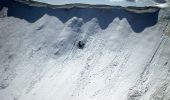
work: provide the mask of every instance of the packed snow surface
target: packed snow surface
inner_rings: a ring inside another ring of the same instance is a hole
[[[36,1],[50,4],[57,5],[72,4],[77,3],[90,4],[99,5],[97,4],[108,5],[112,5],[127,6],[153,6],[157,5],[161,4],[160,5],[164,4],[164,6],[168,6],[169,5],[169,1],[167,0],[33,0],[31,1]],[[27,1],[29,0],[24,0]]]
[[[40,8],[23,6],[24,5],[16,6],[13,3],[9,8],[5,7],[0,11],[0,67],[0,100],[170,100],[170,39],[169,35],[170,27],[170,9],[165,9],[151,13],[137,14],[119,9],[105,9],[83,8],[61,9]]]

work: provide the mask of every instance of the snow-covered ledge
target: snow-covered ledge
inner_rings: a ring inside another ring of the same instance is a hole
[[[94,5],[100,5],[115,6],[119,6],[126,7],[130,6],[137,7],[158,7],[162,8],[169,7],[169,1],[165,0],[17,0],[15,1],[26,2],[35,3],[39,3],[40,5],[45,4],[53,5],[54,7],[54,5],[57,6],[72,4],[79,4]]]
[[[95,3],[97,4],[91,3],[76,2],[60,3],[53,3],[53,4],[49,2],[43,2],[39,0],[35,1],[31,0],[14,0],[17,1],[21,3],[28,4],[30,6],[42,7],[46,7],[54,9],[59,8],[69,8],[67,9],[76,7],[79,8],[95,8],[110,9],[124,9],[131,12],[138,13],[146,13],[155,12],[159,10],[159,9],[163,7],[163,6],[161,7],[157,5],[145,5],[145,7],[143,2],[141,5],[142,6],[139,6],[140,2],[139,4],[137,3],[124,1],[126,2],[123,4],[118,4],[118,2],[114,3],[111,3],[110,5],[107,3],[103,2],[103,4],[101,3]],[[167,5],[167,3],[165,4],[160,4],[163,5]]]

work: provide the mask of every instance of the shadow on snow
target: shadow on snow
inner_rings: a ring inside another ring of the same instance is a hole
[[[106,29],[111,22],[116,18],[119,18],[120,20],[124,18],[128,21],[131,27],[134,32],[138,33],[142,32],[145,28],[150,27],[156,24],[157,23],[159,10],[155,12],[149,13],[145,13],[139,14],[131,12],[125,10],[120,8],[121,9],[112,8],[114,9],[106,9],[88,8],[73,8],[69,9],[65,8],[60,8],[54,9],[43,7],[36,7],[30,6],[16,2],[8,0],[6,0],[7,1],[4,3],[2,3],[0,7],[4,6],[4,5],[8,7],[8,16],[11,16],[26,20],[27,21],[31,23],[33,23],[43,16],[44,14],[48,14],[48,15],[57,17],[59,19],[64,23],[68,21],[70,18],[75,17],[82,18],[85,22],[89,21],[93,18],[97,18],[99,24],[102,29]],[[0,1],[6,1],[4,0],[2,0]]]

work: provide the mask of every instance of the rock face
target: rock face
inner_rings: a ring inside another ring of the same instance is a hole
[[[11,2],[14,4],[7,5],[8,9],[8,16],[0,19],[0,98],[2,100],[169,100],[170,98],[170,18],[170,9],[168,8],[150,12],[137,13],[128,11],[121,7],[112,9],[94,8],[58,8],[54,9],[42,7],[36,7],[30,6],[16,2]],[[78,44],[84,44],[83,49],[78,48]]]

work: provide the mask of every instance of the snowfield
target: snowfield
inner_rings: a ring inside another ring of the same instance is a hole
[[[55,5],[59,5],[70,4],[79,3],[88,4],[92,4],[99,5],[97,4],[111,5],[118,6],[116,5],[123,6],[141,6],[139,7],[144,6],[152,6],[159,5],[157,6],[161,5],[165,5],[163,6],[165,7],[169,6],[170,2],[169,0],[16,0],[19,1],[36,1],[50,4]]]
[[[136,13],[125,10],[120,7],[111,9],[85,8],[59,8],[55,9],[39,7],[31,7],[21,3],[12,2],[13,4],[5,6],[0,12],[0,92],[0,100],[170,100],[170,20],[170,9],[168,8],[158,10],[154,12],[144,13]]]

